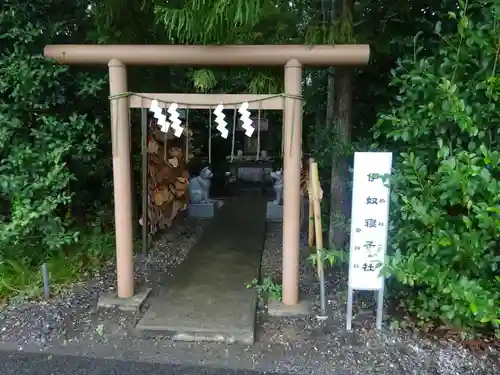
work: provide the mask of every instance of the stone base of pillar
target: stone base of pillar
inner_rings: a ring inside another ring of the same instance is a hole
[[[268,305],[268,315],[275,317],[296,317],[307,316],[312,315],[312,307],[310,302],[306,300],[301,300],[295,305],[286,305],[279,301],[273,300],[269,300]]]
[[[150,288],[146,288],[135,293],[132,297],[128,298],[119,298],[116,293],[104,295],[100,295],[97,305],[97,309],[117,309],[121,311],[128,312],[135,312],[139,310],[149,295],[152,289]]]

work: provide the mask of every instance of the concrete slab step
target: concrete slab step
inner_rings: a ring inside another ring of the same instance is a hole
[[[259,276],[262,251],[265,237],[266,199],[254,196],[228,200],[212,220],[197,243],[192,248],[186,260],[175,271],[173,276],[165,281],[169,284],[165,287],[165,293],[151,298],[148,302],[151,306],[136,326],[137,333],[144,336],[159,335],[169,336],[176,340],[189,341],[203,341],[238,342],[246,344],[253,344],[254,338],[257,298],[256,291],[245,286]]]

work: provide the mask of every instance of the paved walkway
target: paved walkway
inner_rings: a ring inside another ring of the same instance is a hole
[[[211,341],[240,342],[253,345],[254,338],[256,303],[256,294],[253,289],[249,289],[245,286],[259,276],[260,263],[265,234],[265,218],[266,202],[263,197],[245,196],[240,198],[228,200],[216,214],[198,241],[191,250],[187,258],[175,272],[173,277],[166,279],[167,285],[164,293],[150,299],[151,306],[136,326],[137,331],[144,334],[163,334],[171,336],[175,339],[187,341]]]
[[[2,364],[2,369],[1,374],[10,375],[196,375],[273,375],[273,373],[243,370],[239,371],[230,369],[195,366],[185,366],[169,364],[157,364],[107,359],[86,358],[70,356],[58,356],[43,354],[37,354],[14,352],[6,352],[0,351],[0,361]]]

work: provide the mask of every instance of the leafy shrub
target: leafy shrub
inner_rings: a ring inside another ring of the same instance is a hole
[[[71,216],[66,214],[71,199],[70,182],[75,179],[74,170],[91,164],[94,160],[102,125],[90,116],[76,112],[76,97],[81,101],[94,97],[105,81],[93,79],[90,75],[69,74],[67,67],[61,66],[43,57],[43,48],[45,44],[64,40],[78,31],[73,22],[63,23],[59,19],[68,18],[59,0],[23,2],[7,0],[0,11],[0,297],[34,284],[33,291],[40,279],[37,274],[41,263],[59,257],[68,260],[75,254],[62,254],[68,250],[67,245],[76,243],[79,234],[70,228]]]
[[[400,153],[396,161],[393,179],[391,248],[393,252],[388,269],[400,283],[409,287],[414,298],[406,299],[407,307],[424,321],[437,320],[449,325],[472,330],[493,328],[500,336],[500,284],[499,274],[500,252],[499,242],[500,226],[500,130],[500,77],[499,73],[500,37],[500,6],[498,2],[483,1],[468,5],[461,2],[458,13],[448,13],[448,20],[456,20],[455,31],[447,35],[440,35],[439,49],[417,60],[417,52],[399,63],[393,74],[392,84],[400,88],[394,108],[389,112],[381,115],[375,129],[375,137],[385,136]],[[439,35],[441,22],[435,28]]]

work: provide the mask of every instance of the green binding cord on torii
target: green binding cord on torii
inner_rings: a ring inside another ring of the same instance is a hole
[[[130,92],[119,93],[114,95],[107,96],[110,101],[111,100],[133,96],[136,96],[143,99],[156,100],[161,103],[168,104],[168,102],[161,100],[159,100],[153,97],[146,96],[140,93]],[[297,99],[302,100],[302,96],[288,94],[284,93],[276,94],[269,95],[264,98],[252,100],[244,101],[248,103],[253,103],[260,102],[279,97]],[[206,103],[189,103],[176,102],[182,106],[189,106],[206,105]],[[221,103],[222,105],[231,106],[241,105],[243,103],[241,100],[237,102],[233,102]]]
[[[232,102],[220,103],[214,112],[217,117],[215,121],[218,123],[218,129],[223,137],[227,138],[228,130],[224,127],[228,124],[223,120],[224,116],[222,113],[223,106],[230,106],[235,107],[239,105],[242,106],[239,111],[243,118],[244,123],[243,128],[247,130],[246,135],[250,137],[254,129],[251,125],[251,121],[249,118],[248,103],[259,103],[257,127],[258,132],[257,159],[259,159],[260,145],[260,126],[261,102],[280,97],[294,99],[293,103],[289,151],[291,156],[294,135],[295,113],[296,100],[303,100],[301,96],[282,93],[265,96],[267,97],[251,100]],[[166,133],[171,125],[176,132],[174,133],[178,138],[183,134],[185,129],[180,126],[180,119],[177,123],[177,117],[173,114],[178,114],[177,109],[179,105],[186,108],[186,121],[188,118],[189,106],[206,106],[206,103],[182,103],[176,102],[171,104],[169,111],[171,115],[170,120],[173,118],[172,124],[166,123],[166,116],[161,113],[161,109],[158,105],[154,115],[163,116],[158,120],[162,120],[162,131]],[[167,105],[169,102],[134,92],[129,91],[108,96],[109,101],[124,98],[129,98],[133,96],[153,101],[153,104],[161,103]],[[209,164],[211,161],[211,137],[212,109],[209,105],[210,116],[209,117],[209,129],[210,133],[209,140]],[[236,125],[236,107],[235,109],[235,118],[233,124],[233,131],[231,153],[231,161],[234,156],[234,144],[235,140],[234,133]],[[188,142],[189,130],[186,137],[186,143]],[[249,119],[249,123],[245,123],[245,119]],[[172,110],[172,104],[175,104]],[[282,145],[282,153],[284,148]]]

